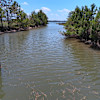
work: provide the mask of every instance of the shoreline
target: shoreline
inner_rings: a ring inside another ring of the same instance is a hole
[[[23,31],[28,31],[34,29],[40,28],[44,26],[42,24],[41,26],[29,27],[25,28],[13,29],[9,31],[7,30],[3,32],[0,31],[0,35],[8,33],[15,33]]]
[[[80,37],[76,35],[71,35],[73,36],[69,35],[71,36],[65,35],[66,39],[70,38],[68,39],[72,38],[80,40],[78,41],[84,43],[85,45],[89,45],[90,47],[91,48],[96,50],[100,50],[100,46],[99,41],[97,43],[90,41],[92,40],[87,40],[87,41],[84,39],[80,39]]]

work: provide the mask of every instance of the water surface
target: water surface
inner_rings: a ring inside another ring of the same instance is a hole
[[[15,33],[9,34],[0,35],[0,60],[2,64],[3,67],[0,73],[0,100],[100,100],[100,51],[97,51],[93,50],[86,45],[74,39],[65,39],[60,33],[59,35],[59,31],[64,31],[64,30],[63,26],[51,22],[46,26],[38,29],[34,29],[29,31]]]

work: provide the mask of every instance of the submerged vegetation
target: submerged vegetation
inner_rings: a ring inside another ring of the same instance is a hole
[[[65,25],[65,27],[67,30],[68,31],[64,33],[65,36],[70,37],[76,37],[80,39],[80,40],[86,42],[84,43],[89,43],[92,45],[90,46],[100,47],[100,7],[98,10],[95,4],[92,4],[90,8],[89,8],[86,6],[85,6],[81,8],[80,8],[77,6],[74,11],[70,12],[69,15],[68,19]]]
[[[41,10],[37,13],[34,11],[32,12],[30,16],[29,16],[22,10],[20,5],[15,1],[9,0],[0,0],[0,31],[2,32],[16,30],[14,31],[26,30],[30,27],[37,27],[46,25],[48,21],[48,19],[45,13]]]

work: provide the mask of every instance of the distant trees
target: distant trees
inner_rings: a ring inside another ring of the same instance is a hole
[[[32,12],[30,16],[31,24],[31,26],[46,25],[48,21],[48,19],[45,13],[41,10],[37,13],[33,12]]]
[[[93,44],[94,43],[98,43],[96,42],[100,41],[100,7],[98,10],[95,4],[92,4],[90,8],[89,8],[86,6],[85,6],[81,8],[80,8],[77,6],[74,11],[70,12],[69,17],[65,25],[65,27],[67,30],[68,31],[64,34],[67,36],[70,36],[75,35],[80,37],[80,39],[84,39],[86,41],[91,40]]]
[[[44,12],[41,10],[40,10],[37,15],[40,21],[40,25],[46,25],[47,23],[47,19],[48,19]]]
[[[8,0],[0,0],[0,30],[2,31],[15,29],[24,28],[31,27],[29,26],[33,27],[41,25],[46,25],[48,21],[48,19],[45,13],[41,10],[37,13],[34,11],[32,12],[30,16],[29,16],[22,10],[20,6],[16,1]]]

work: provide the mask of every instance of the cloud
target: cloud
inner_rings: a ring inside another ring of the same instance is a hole
[[[62,12],[69,13],[71,11],[67,9],[61,9],[63,10],[58,10],[58,12]]]
[[[18,9],[22,9],[20,10],[24,11],[24,9],[20,7],[16,8]]]
[[[46,7],[42,7],[41,10],[43,10],[45,12],[50,12],[52,10]]]
[[[71,11],[67,9],[61,9],[54,11],[50,11],[52,10],[46,7],[41,7],[40,9],[36,9],[35,11],[36,13],[40,11],[41,9],[45,14],[46,12],[46,16],[47,15],[49,20],[67,20],[68,16],[68,13]]]
[[[35,9],[35,11],[36,13],[40,11],[40,9]]]
[[[46,7],[41,7],[41,9],[36,9],[35,12],[39,12],[41,10],[45,13],[47,13],[51,11],[52,10]]]
[[[30,5],[26,2],[23,2],[22,5]]]
[[[25,9],[21,8],[22,11],[25,11],[23,10]]]
[[[28,16],[30,16],[30,13],[27,13]]]

